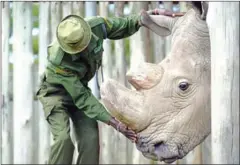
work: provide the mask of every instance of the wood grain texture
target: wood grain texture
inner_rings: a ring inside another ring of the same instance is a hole
[[[38,78],[38,83],[40,83],[40,79],[45,70],[46,65],[47,61],[47,47],[49,43],[50,45],[50,2],[40,2],[39,11],[39,33],[42,35],[39,35],[39,53]],[[38,101],[39,110],[38,117],[38,124],[37,124],[39,128],[39,137],[41,137],[41,140],[39,140],[39,153],[38,157],[39,163],[43,164],[47,163],[49,152],[50,154],[50,131],[47,123],[45,119],[43,108],[41,103]]]
[[[13,25],[13,33],[14,39],[13,44],[14,66],[14,74],[13,84],[14,94],[13,98],[14,102],[13,122],[14,128],[14,164],[18,164],[33,163],[34,152],[33,149],[34,145],[32,128],[33,130],[33,92],[32,67],[33,63],[32,44],[32,2],[13,2],[13,18],[14,16]]]
[[[212,163],[221,164],[219,163],[230,164],[232,163],[239,164],[239,2],[209,2],[209,6],[207,20],[209,28],[211,41],[211,62],[212,76],[211,74],[212,92],[211,94],[212,104],[211,108],[212,112],[212,151]]]
[[[2,32],[3,41],[2,39],[3,44],[2,49],[3,50],[2,55],[2,80],[1,84],[2,86],[3,102],[1,106],[2,110],[1,116],[2,132],[1,143],[2,149],[4,152],[3,151],[1,155],[2,157],[1,162],[5,164],[9,164],[13,163],[13,138],[12,140],[13,134],[13,126],[12,122],[13,114],[12,109],[10,109],[9,104],[10,101],[9,96],[10,85],[9,84],[10,79],[9,74],[9,47],[10,27],[10,18],[11,10],[9,6],[9,2],[2,2],[2,22],[3,20],[2,29],[3,34]]]

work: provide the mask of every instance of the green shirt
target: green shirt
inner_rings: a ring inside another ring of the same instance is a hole
[[[83,110],[88,117],[105,122],[109,121],[111,117],[104,107],[94,96],[86,85],[89,80],[91,80],[99,66],[101,65],[103,48],[103,42],[106,38],[115,40],[124,38],[128,37],[137,32],[140,27],[138,23],[140,17],[137,15],[132,15],[125,17],[116,17],[106,18],[97,16],[85,19],[90,24],[92,31],[92,37],[90,42],[87,48],[78,54],[72,55],[68,54],[62,50],[56,41],[51,44],[48,48],[48,56],[47,77],[57,77],[54,79],[52,78],[52,84],[55,81],[59,81],[68,92],[71,96],[75,104],[78,108]]]

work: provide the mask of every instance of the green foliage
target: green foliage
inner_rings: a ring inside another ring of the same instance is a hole
[[[37,57],[34,61],[34,64],[38,65],[39,63],[39,59]]]
[[[127,65],[131,64],[130,63],[130,39],[129,38],[125,38],[124,41],[124,53]],[[114,57],[115,53],[115,44],[114,40],[111,40],[111,50],[112,54],[110,55],[114,56],[113,58],[115,61],[115,55]]]
[[[9,63],[9,70],[10,72],[13,71],[13,64],[11,63]]]
[[[39,18],[38,20],[39,16],[39,3],[33,3],[32,8],[33,23],[33,28],[38,28],[39,26]]]
[[[32,8],[32,15],[36,17],[38,17],[39,13],[39,3],[33,3]]]
[[[124,51],[126,60],[127,65],[130,65],[130,40],[131,39],[127,38],[125,39],[124,40],[124,48],[125,48],[124,50],[125,52]]]
[[[12,8],[10,8],[10,30],[11,34],[13,30],[13,19]]]
[[[39,28],[39,3],[34,2],[32,6],[32,10],[33,22],[33,28]],[[32,46],[33,52],[34,54],[38,54],[39,49],[38,48],[38,35],[36,36],[32,36]]]
[[[11,44],[9,44],[9,51],[12,52],[13,50],[13,45]]]
[[[115,45],[113,40],[110,40],[111,46],[111,53],[112,51],[111,55],[113,60],[113,64],[115,64],[115,55],[114,57],[115,53],[114,51],[115,49]]]
[[[33,36],[32,39],[32,46],[33,52],[34,54],[38,54],[39,49],[38,46],[39,48],[38,43],[38,36]]]

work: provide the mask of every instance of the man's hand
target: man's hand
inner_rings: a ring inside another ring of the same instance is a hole
[[[170,17],[180,17],[184,15],[186,13],[184,12],[173,12],[169,10],[164,9],[160,9],[156,8],[156,9],[146,11],[143,9],[141,10],[139,16],[140,14],[140,17],[139,22],[138,22],[140,26],[144,26],[144,22],[148,22],[149,21],[151,20],[150,15],[162,15]],[[145,18],[145,21],[144,20]]]
[[[137,138],[137,136],[135,132],[131,129],[129,128],[124,124],[120,122],[113,117],[109,122],[108,124],[115,128],[116,130],[120,132],[133,142],[136,142]]]

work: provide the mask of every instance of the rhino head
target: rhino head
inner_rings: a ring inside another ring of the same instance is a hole
[[[158,25],[160,35],[165,36],[172,34],[172,44],[170,52],[164,60],[157,64],[143,62],[139,64],[138,68],[130,69],[127,74],[128,80],[135,89],[128,89],[116,81],[111,79],[103,83],[101,90],[101,97],[104,104],[111,114],[134,130],[138,133],[138,141],[135,146],[140,150],[145,157],[155,160],[163,161],[167,163],[171,163],[178,159],[182,158],[199,144],[210,134],[211,126],[211,99],[210,93],[211,73],[210,50],[210,39],[207,24],[202,18],[200,10],[194,9],[189,9],[184,16],[176,18],[152,15],[149,18]],[[153,29],[150,24],[146,24],[145,26]]]

